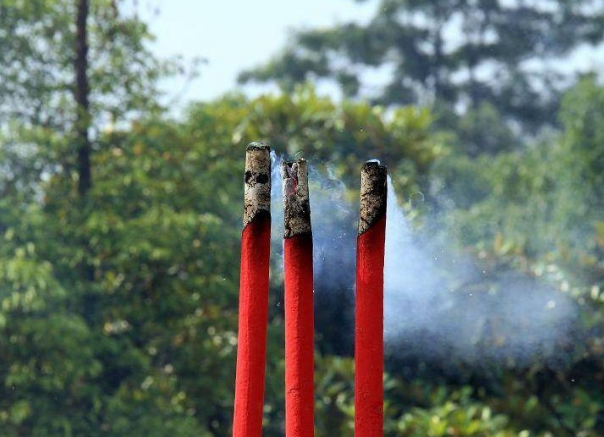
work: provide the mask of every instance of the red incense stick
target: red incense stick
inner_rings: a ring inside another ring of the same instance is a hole
[[[270,238],[271,221],[270,210],[271,172],[270,147],[262,143],[252,143],[247,147],[246,154],[244,206],[244,228],[242,234],[238,340],[233,437],[262,437],[262,426],[265,378],[269,276]]]
[[[383,437],[383,300],[386,215],[387,185],[387,169],[376,162],[368,162],[363,166],[361,174],[361,201],[358,239],[357,244],[355,347],[355,437]]]
[[[314,433],[314,352],[313,279],[313,261],[308,182],[306,161],[302,160],[292,163],[284,163],[282,167],[284,198],[284,239],[285,291],[285,345],[286,433],[287,437],[312,437]]]

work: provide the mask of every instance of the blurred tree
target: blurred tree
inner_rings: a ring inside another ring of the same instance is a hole
[[[598,212],[604,207],[604,127],[601,123],[604,119],[604,88],[598,83],[594,77],[586,77],[570,92],[565,97],[560,115],[561,120],[565,128],[562,147],[568,158],[564,163],[573,169],[573,173],[576,179],[575,188],[583,187],[587,195],[584,200],[592,207],[596,207]]]
[[[45,143],[42,151],[47,157],[44,172],[66,171],[75,181],[80,179],[81,191],[89,184],[89,155],[98,147],[94,139],[104,130],[110,130],[139,113],[160,110],[157,79],[166,75],[184,71],[176,61],[163,61],[152,55],[147,43],[153,39],[146,25],[132,12],[125,12],[127,0],[36,0],[30,1],[0,0],[0,66],[0,132],[5,140],[5,148],[12,143],[21,148],[25,144],[34,149]],[[52,145],[40,137],[53,138]]]
[[[338,83],[346,96],[357,96],[362,93],[366,72],[379,71],[388,81],[374,101],[384,104],[436,103],[438,121],[447,114],[454,119],[461,114],[480,112],[487,103],[503,121],[522,128],[522,132],[534,134],[544,126],[555,124],[554,119],[561,92],[573,77],[574,71],[550,68],[554,61],[562,59],[582,43],[599,44],[604,36],[604,17],[601,0],[545,0],[537,2],[489,0],[380,0],[376,5],[376,14],[365,24],[347,23],[330,28],[297,32],[282,53],[263,66],[239,74],[240,82],[275,81],[290,89],[292,85],[313,78],[328,78]],[[471,133],[472,121],[463,122],[462,141],[471,143],[471,147],[490,153],[516,144],[509,141],[509,134],[485,142],[479,126],[473,125],[478,131]]]
[[[236,323],[241,181],[244,145],[253,139],[272,138],[277,152],[340,159],[333,170],[356,183],[359,162],[369,154],[414,169],[396,182],[409,187],[419,183],[419,175],[440,152],[440,145],[426,134],[431,120],[426,111],[404,108],[389,118],[365,104],[349,104],[342,108],[305,87],[293,94],[249,100],[241,96],[228,96],[216,102],[192,105],[184,122],[169,122],[151,112],[91,138],[95,148],[90,160],[95,177],[83,202],[71,173],[58,171],[47,174],[41,168],[55,168],[57,155],[45,154],[45,147],[52,148],[73,132],[19,129],[19,140],[33,144],[25,155],[17,153],[17,137],[11,137],[1,144],[0,165],[9,169],[0,180],[0,227],[3,243],[0,248],[0,340],[3,351],[0,366],[0,420],[4,435],[74,435],[101,436],[227,435],[231,420]],[[279,299],[276,286],[272,294],[266,421],[266,435],[279,436],[282,431],[282,318],[275,304]],[[328,322],[318,326],[322,351],[337,351],[341,335]],[[326,283],[321,293],[332,291]]]
[[[90,124],[90,103],[88,73],[89,66],[88,59],[88,30],[89,0],[78,0],[77,6],[76,19],[75,62],[74,61],[75,73],[75,81],[74,94],[76,106],[76,113],[77,149],[78,187],[78,191],[81,196],[85,196],[90,188],[92,183],[91,178],[90,158],[91,150],[90,134],[89,130]]]
[[[450,153],[431,167],[432,195],[437,200],[441,194],[453,213],[449,218],[458,217],[450,228],[465,245],[494,240],[499,234],[531,258],[564,253],[562,247],[575,250],[594,249],[597,243],[594,233],[604,211],[604,176],[604,132],[602,128],[604,117],[604,90],[593,77],[585,77],[563,97],[559,118],[564,131],[560,137],[548,136],[525,150],[500,153],[495,157],[483,157],[473,160],[463,153]],[[484,109],[482,117],[488,117],[488,110]]]
[[[497,144],[488,146],[498,156],[470,159],[459,150],[451,152],[431,130],[435,117],[426,109],[405,106],[390,111],[359,102],[334,103],[307,86],[294,87],[293,93],[252,99],[231,94],[216,101],[192,105],[181,121],[168,119],[157,100],[156,79],[172,69],[145,52],[149,35],[144,24],[110,1],[89,0],[89,119],[78,110],[75,81],[77,3],[84,1],[0,0],[1,67],[0,178],[0,425],[3,437],[228,436],[231,421],[236,339],[238,262],[244,145],[256,139],[270,139],[276,151],[286,155],[305,154],[315,162],[324,161],[350,188],[345,195],[357,199],[358,163],[372,156],[390,165],[395,186],[405,193],[423,191],[441,200],[443,186],[450,189],[444,226],[466,250],[477,252],[486,264],[514,266],[537,276],[546,276],[577,298],[593,338],[579,342],[578,354],[568,353],[568,364],[555,369],[537,361],[526,368],[489,367],[487,377],[460,365],[454,377],[422,362],[415,366],[389,359],[386,379],[387,437],[417,435],[495,437],[599,436],[604,434],[604,345],[599,327],[603,326],[604,248],[601,190],[604,95],[596,81],[586,80],[564,99],[562,117],[565,134],[513,153],[500,153]],[[316,412],[317,436],[352,435],[353,390],[350,345],[341,346],[344,326],[334,329],[333,319],[346,323],[344,299],[317,306]],[[272,277],[264,435],[283,436],[283,335],[279,267],[276,263]],[[91,183],[82,197],[77,171],[78,117],[89,127]],[[467,130],[490,142],[489,127],[501,109],[480,105]],[[323,275],[317,281],[317,303],[329,293],[345,297],[351,290]],[[506,130],[496,134],[508,142]]]
[[[98,235],[92,224],[102,205],[91,196],[94,155],[106,153],[101,138],[134,117],[149,116],[159,112],[157,79],[179,70],[177,64],[158,60],[147,48],[151,37],[145,24],[133,14],[124,14],[121,2],[105,0],[18,1],[0,0],[0,149],[1,165],[0,229],[2,236],[0,296],[3,357],[0,363],[0,421],[4,435],[165,435],[171,431],[181,435],[203,435],[202,429],[173,400],[180,394],[169,382],[152,397],[135,388],[142,385],[141,375],[152,373],[147,354],[114,333],[128,331],[128,322],[114,320],[103,311],[108,299],[102,279]]]

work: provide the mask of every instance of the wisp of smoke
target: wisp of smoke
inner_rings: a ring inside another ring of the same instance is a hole
[[[457,361],[479,365],[489,362],[523,365],[535,360],[554,362],[563,358],[563,345],[569,342],[577,319],[577,307],[570,298],[551,287],[519,273],[499,272],[486,280],[476,262],[457,254],[445,264],[441,253],[432,253],[434,245],[430,235],[421,237],[415,234],[398,202],[392,183],[389,179],[385,267],[385,336],[388,355],[419,360]],[[352,312],[354,292],[356,232],[358,204],[346,200],[346,187],[330,170],[320,171],[311,165],[309,172],[311,215],[313,230],[317,342],[321,349],[321,342],[342,345],[332,352],[350,352],[352,335]],[[281,257],[283,224],[280,167],[281,159],[273,153],[272,197],[274,252]]]
[[[430,252],[431,243],[424,238],[421,242],[415,238],[402,209],[398,204],[393,185],[389,179],[385,263],[385,337],[391,353],[406,356],[419,356],[429,359],[446,359],[475,363],[502,361],[523,365],[535,359],[553,361],[560,359],[561,346],[568,341],[577,318],[577,307],[569,297],[520,273],[500,272],[487,281],[482,276],[483,271],[467,259],[454,260],[447,265],[456,267],[445,272],[441,253],[436,256]]]
[[[335,177],[332,171],[328,168],[323,172],[310,165],[309,170],[309,183],[311,195],[311,219],[313,231],[315,309],[315,320],[317,344],[320,350],[341,354],[352,353],[353,305],[355,272],[356,216],[356,207],[345,199],[346,188],[342,181]],[[283,204],[280,168],[282,159],[272,152],[272,188],[271,195],[273,254],[282,266]],[[324,348],[329,344],[329,349]]]

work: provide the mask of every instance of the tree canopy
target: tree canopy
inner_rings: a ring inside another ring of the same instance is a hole
[[[0,0],[0,373],[0,424],[2,436],[64,437],[223,436],[230,434],[233,402],[244,150],[249,141],[268,140],[281,156],[303,155],[318,166],[316,174],[329,171],[347,199],[357,199],[359,164],[370,157],[387,163],[402,206],[417,238],[430,234],[433,245],[455,249],[455,260],[472,260],[481,270],[472,283],[455,283],[437,296],[459,295],[469,305],[513,292],[502,276],[512,273],[526,280],[532,293],[545,284],[576,307],[578,317],[567,327],[570,339],[556,343],[559,359],[548,362],[538,346],[523,363],[512,360],[471,360],[452,352],[441,339],[431,342],[441,348],[436,359],[417,353],[413,342],[403,337],[398,355],[391,350],[387,354],[385,436],[500,437],[594,437],[604,435],[604,205],[601,200],[604,163],[604,89],[595,77],[586,77],[564,94],[558,113],[560,130],[535,140],[524,139],[527,147],[503,151],[494,145],[489,156],[456,145],[460,138],[477,132],[488,142],[492,133],[483,120],[499,121],[503,113],[495,98],[483,97],[474,115],[452,121],[457,137],[443,127],[447,114],[417,104],[388,108],[351,98],[340,102],[320,95],[312,85],[292,84],[291,90],[252,98],[234,92],[212,101],[192,103],[181,117],[166,113],[157,94],[157,79],[179,68],[154,57],[146,44],[152,36],[136,14],[127,15],[119,2],[101,0],[47,1]],[[353,436],[353,361],[345,333],[350,332],[351,284],[326,275],[316,279],[316,436]],[[264,436],[283,436],[283,330],[281,266],[274,256],[271,279]],[[467,7],[502,10],[540,38],[554,19],[579,31],[559,43],[558,55],[570,50],[572,40],[599,41],[599,32],[583,2],[559,2],[538,14],[544,21],[532,20],[533,3],[523,2],[530,23],[511,13],[511,2],[456,2]],[[421,19],[453,6],[454,2],[392,2],[391,20],[407,15],[418,49],[427,50],[417,39],[437,31]],[[86,120],[92,178],[86,191],[78,188],[78,120]],[[503,347],[507,334],[496,319],[468,338],[483,350]],[[81,65],[88,79],[88,108],[76,95],[82,23],[86,26],[89,58]],[[376,46],[376,64],[386,57]],[[419,81],[409,89],[435,86]],[[453,309],[465,315],[466,305]],[[356,36],[364,41],[364,26]],[[457,97],[470,92],[462,86]]]
[[[556,124],[555,114],[562,94],[573,81],[578,71],[558,66],[581,44],[598,45],[604,37],[604,15],[601,0],[568,1],[564,0],[521,1],[479,0],[375,0],[376,14],[366,23],[346,23],[327,28],[305,30],[294,33],[290,42],[281,53],[264,65],[244,72],[238,77],[241,82],[260,82],[275,81],[290,90],[293,84],[316,79],[326,79],[337,82],[346,97],[363,96],[383,105],[428,104],[434,107],[443,125],[458,130],[458,123],[447,119],[446,113],[481,115],[485,105],[507,123],[508,129],[534,134],[544,127]],[[485,140],[483,134],[466,129],[461,141],[485,152],[494,152],[513,144],[511,132],[498,137],[498,144]],[[367,74],[372,72],[383,78],[378,92],[366,86]],[[493,119],[481,118],[482,125],[494,127]]]

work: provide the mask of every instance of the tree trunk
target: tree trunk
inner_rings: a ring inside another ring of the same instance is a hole
[[[77,149],[78,192],[80,199],[85,200],[92,185],[90,156],[91,152],[90,128],[91,122],[89,96],[90,92],[88,78],[88,35],[87,23],[89,12],[89,0],[77,0],[75,55],[74,67],[75,71],[75,86],[74,90],[76,105],[76,120],[75,133]],[[97,297],[89,292],[83,302],[83,316],[90,323],[96,313]],[[88,259],[83,265],[83,274],[86,281],[94,282],[94,267]],[[88,254],[87,258],[92,258],[89,239],[85,237],[83,243],[85,252]]]
[[[89,135],[90,121],[89,87],[88,78],[88,47],[87,20],[89,12],[89,0],[77,0],[76,34],[75,49],[75,75],[76,79],[75,88],[75,99],[77,107],[76,124],[77,158],[77,167],[79,179],[78,184],[78,192],[81,197],[85,196],[88,192],[92,184],[90,159],[91,151],[91,143]]]

